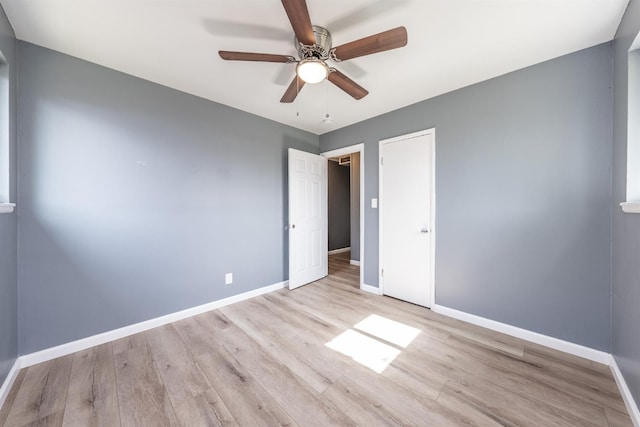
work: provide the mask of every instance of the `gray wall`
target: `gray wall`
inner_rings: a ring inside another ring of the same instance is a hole
[[[286,151],[288,147],[319,153],[319,137],[296,129],[26,43],[19,42],[20,81],[19,180],[20,229],[19,236],[19,352],[24,354],[275,283],[287,280],[287,233]],[[224,273],[234,273],[234,285],[224,286]]]
[[[627,52],[632,42],[640,30],[640,1],[631,0],[615,38],[614,83],[613,171],[613,195],[612,199],[613,237],[612,314],[612,352],[638,405],[640,405],[640,265],[640,214],[626,214],[622,212],[619,203],[625,201],[626,196],[627,102],[628,78],[627,71]],[[635,77],[640,81],[640,76]]]
[[[350,176],[350,222],[351,260],[360,261],[360,153],[351,153]]]
[[[350,247],[350,168],[346,166],[341,166],[336,162],[332,161],[328,161],[328,250],[332,250]]]
[[[378,140],[430,128],[436,127],[436,303],[491,319],[605,351],[609,349],[610,334],[611,210],[612,46],[607,43],[443,95],[321,136],[321,152],[365,142],[365,284],[378,286],[378,211],[371,208],[370,199],[378,196]]]
[[[17,293],[17,218],[16,212],[9,214],[0,214],[0,385],[2,385],[18,354]],[[9,166],[10,200],[15,202],[16,188],[16,112],[16,58],[15,49],[16,43],[13,31],[0,5],[0,51],[8,63],[2,72],[8,75],[9,103],[8,120],[3,120],[3,124],[0,128],[1,136],[0,145],[4,150],[8,141],[9,155]],[[5,109],[7,105],[3,103],[0,107],[0,114],[7,118]],[[9,124],[8,132],[3,126]],[[9,200],[0,200],[1,203]],[[0,153],[0,157],[5,154]]]

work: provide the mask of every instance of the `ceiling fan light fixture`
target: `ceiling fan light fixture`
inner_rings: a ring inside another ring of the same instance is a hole
[[[329,71],[328,67],[322,60],[313,58],[301,60],[296,68],[296,73],[305,83],[314,84],[321,82],[327,78]]]

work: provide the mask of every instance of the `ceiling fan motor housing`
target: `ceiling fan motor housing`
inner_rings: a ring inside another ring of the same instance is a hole
[[[313,29],[316,42],[311,46],[302,44],[294,37],[294,45],[301,59],[318,58],[316,59],[326,60],[330,58],[330,53],[332,46],[332,40],[330,32],[325,28],[313,25]]]

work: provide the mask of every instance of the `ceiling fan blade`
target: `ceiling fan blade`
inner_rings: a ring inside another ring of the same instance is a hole
[[[306,45],[312,45],[316,43],[315,37],[309,15],[307,5],[305,0],[282,0],[282,3],[293,28],[296,37],[298,41]]]
[[[295,58],[291,56],[285,55],[268,54],[260,53],[241,52],[227,51],[219,51],[219,55],[222,59],[227,60],[246,61],[269,62],[286,63],[295,62]]]
[[[296,75],[284,94],[280,101],[282,103],[292,103],[295,99],[302,88],[304,86],[305,82],[301,79]]]
[[[361,99],[366,96],[369,92],[345,75],[339,71],[332,68],[328,76],[328,80],[337,86],[355,99],[357,100]]]
[[[335,57],[339,60],[346,60],[372,54],[406,46],[408,38],[406,28],[401,26],[393,29],[370,36],[336,47],[334,51]]]

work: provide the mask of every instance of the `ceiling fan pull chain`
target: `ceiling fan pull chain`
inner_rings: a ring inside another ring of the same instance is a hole
[[[329,109],[329,88],[328,83],[325,82],[326,105],[326,111],[325,118],[321,121],[325,124],[329,124],[333,122],[330,116]]]
[[[326,103],[326,113],[325,120],[330,118],[329,110],[329,91],[328,84],[325,83],[325,87]]]

